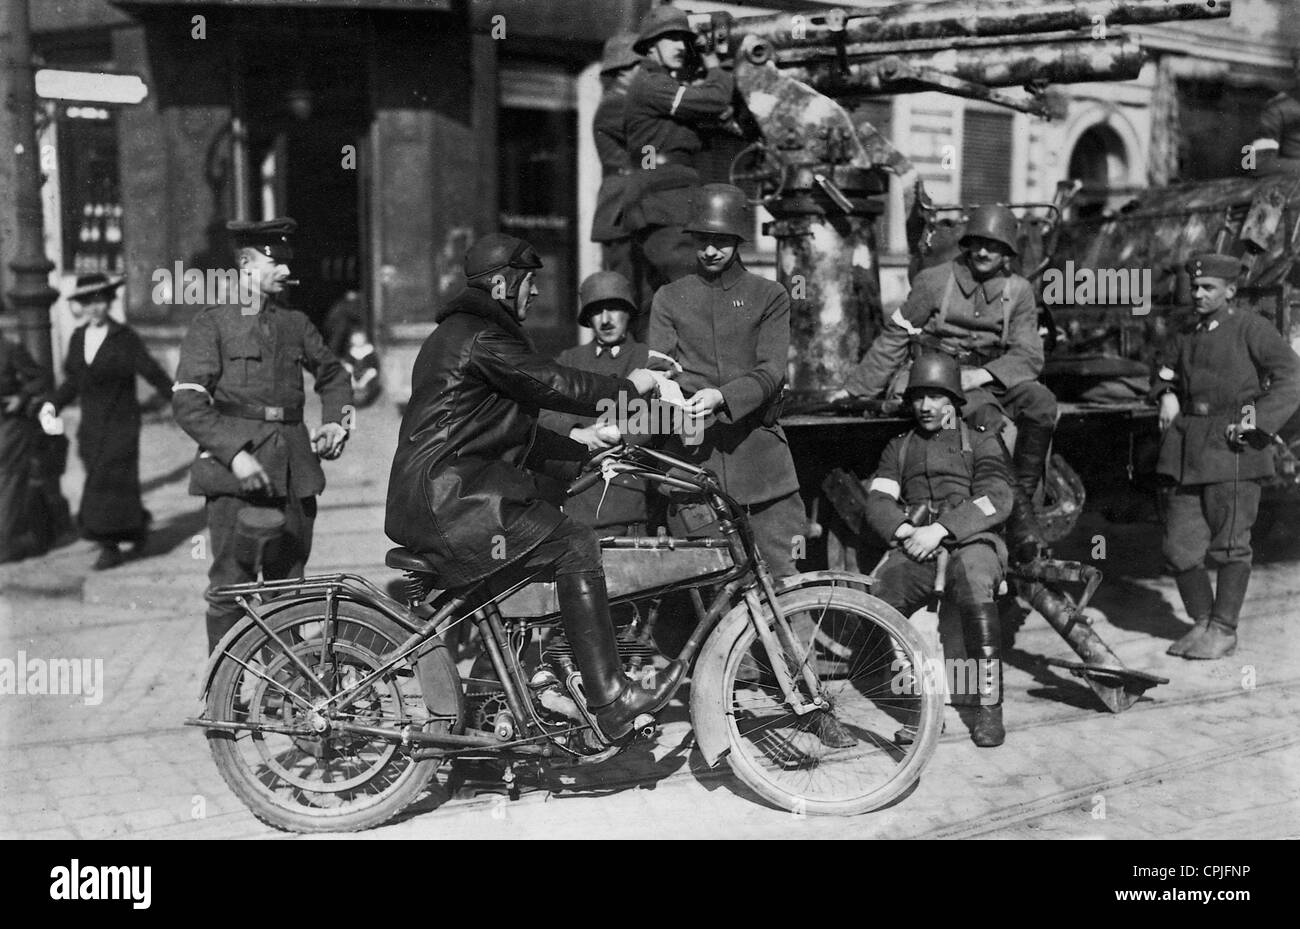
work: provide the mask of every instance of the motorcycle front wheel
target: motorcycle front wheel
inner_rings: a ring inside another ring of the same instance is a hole
[[[777,597],[792,629],[795,648],[780,657],[806,697],[802,668],[810,667],[827,709],[798,715],[786,700],[745,603],[724,617],[701,653],[692,685],[692,714],[723,714],[728,744],[726,758],[735,776],[767,801],[796,813],[845,815],[869,812],[891,803],[915,783],[936,748],[942,727],[943,689],[926,685],[927,654],[921,638],[901,614],[877,598],[848,586],[817,586],[785,591]],[[762,622],[775,626],[770,606],[764,603]]]
[[[432,718],[422,698],[419,679],[409,662],[395,667],[365,687],[358,698],[325,721],[311,709],[324,697],[351,687],[385,664],[383,657],[407,637],[406,631],[380,612],[363,604],[339,601],[336,621],[327,623],[324,602],[300,603],[273,614],[266,623],[288,650],[253,624],[229,645],[214,674],[207,701],[207,718],[259,727],[236,731],[209,729],[206,734],[219,772],[234,792],[261,821],[280,829],[304,833],[353,831],[377,826],[401,812],[420,794],[437,770],[437,760],[416,761],[397,740],[344,732],[330,725],[332,718],[399,733],[409,725],[417,731],[449,731],[451,721]],[[291,651],[311,675],[289,656]]]

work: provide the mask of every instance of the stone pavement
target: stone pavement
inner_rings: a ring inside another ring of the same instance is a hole
[[[1089,514],[1078,535],[1083,557],[1098,533],[1108,542],[1107,577],[1095,601],[1097,630],[1128,665],[1172,678],[1124,715],[1106,714],[1084,685],[1041,659],[1074,656],[1036,614],[1021,629],[1006,669],[1008,743],[1000,750],[975,749],[956,710],[947,709],[948,730],[918,786],[889,809],[850,819],[795,816],[758,803],[726,770],[704,771],[680,702],[666,710],[660,739],[562,787],[530,790],[517,802],[494,795],[448,797],[437,787],[394,824],[368,832],[367,837],[860,837],[1266,838],[1300,836],[1299,720],[1300,656],[1293,628],[1300,582],[1294,559],[1258,566],[1247,605],[1242,646],[1230,660],[1191,664],[1162,654],[1183,628],[1172,583],[1158,574],[1157,531],[1153,525],[1108,526]],[[184,475],[194,447],[166,418],[145,427],[141,468],[157,530],[146,557],[105,573],[89,572],[93,548],[82,541],[40,558],[0,567],[0,658],[97,658],[103,661],[104,693],[98,705],[81,696],[0,695],[0,837],[284,837],[255,820],[220,780],[200,732],[181,723],[196,711],[205,650],[202,619],[206,545],[199,500],[186,496]],[[383,584],[396,576],[383,566],[382,506],[398,419],[395,410],[385,406],[362,411],[357,435],[341,460],[326,466],[329,486],[321,500],[311,572],[351,569]],[[71,469],[64,482],[75,509],[81,476]]]

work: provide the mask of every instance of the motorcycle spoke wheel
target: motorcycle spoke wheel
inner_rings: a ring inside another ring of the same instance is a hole
[[[403,630],[383,615],[362,605],[340,602],[338,621],[326,624],[321,603],[300,604],[273,615],[267,623],[288,649],[257,628],[251,628],[232,645],[215,672],[208,700],[208,717],[266,728],[233,731],[209,730],[210,747],[224,779],[259,819],[279,828],[299,832],[352,831],[380,824],[403,810],[423,789],[436,770],[436,761],[415,761],[398,740],[339,730],[339,722],[399,732],[409,726],[418,731],[448,731],[449,721],[431,718],[422,698],[418,681],[409,664],[399,664],[365,686],[345,706],[318,713],[312,708],[329,695],[341,694],[386,664],[385,655],[407,636]]]
[[[904,619],[876,598],[841,586],[792,591],[779,597],[796,641],[780,658],[802,693],[809,697],[802,669],[809,668],[817,682],[816,696],[825,701],[827,709],[798,715],[786,700],[768,656],[751,622],[740,625],[721,682],[731,746],[728,759],[732,769],[745,783],[772,802],[797,812],[858,813],[876,809],[893,801],[915,782],[937,743],[942,723],[942,695],[935,689],[918,686],[925,663],[924,645]],[[910,740],[898,738],[901,732],[910,733]]]

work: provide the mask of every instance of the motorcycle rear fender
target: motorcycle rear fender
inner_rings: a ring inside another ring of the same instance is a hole
[[[459,675],[447,644],[438,638],[417,661],[416,666],[425,703],[430,712],[437,716],[454,716],[459,722],[463,717],[463,696],[459,683]],[[246,615],[225,634],[209,657],[205,669],[201,699],[206,702],[220,659],[229,647],[256,625],[251,617]],[[364,596],[351,595],[341,599],[373,607],[412,633],[417,627],[408,619],[398,620],[393,616],[391,607]],[[319,598],[312,596],[278,599],[269,605],[262,615],[268,619],[288,608]]]

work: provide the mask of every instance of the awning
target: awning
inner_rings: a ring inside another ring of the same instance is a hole
[[[353,9],[406,9],[433,12],[452,12],[453,0],[109,0],[116,6],[125,8],[147,6],[192,7],[206,6],[243,7],[282,7]]]

